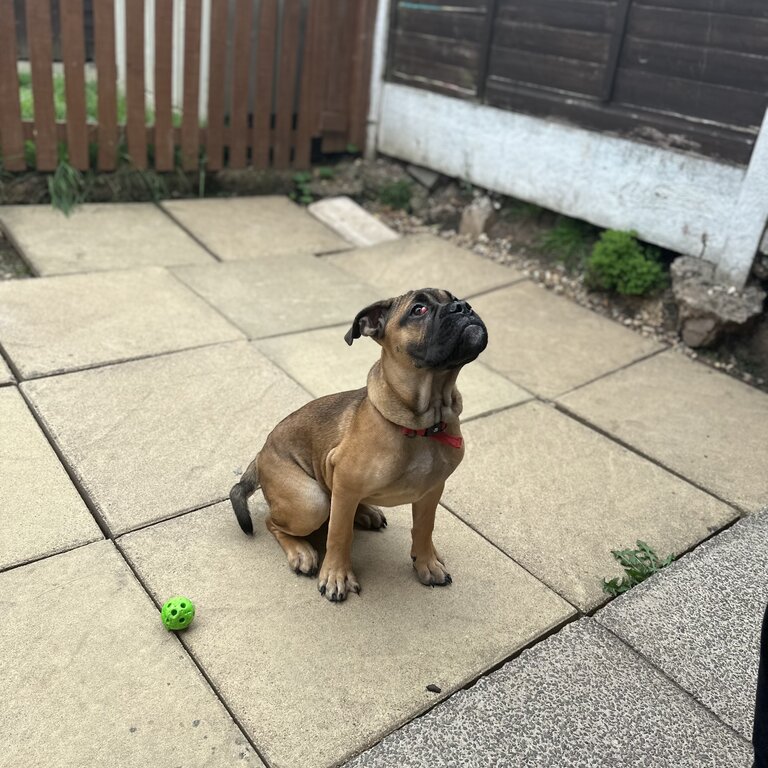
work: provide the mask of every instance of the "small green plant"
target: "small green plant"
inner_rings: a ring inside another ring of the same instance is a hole
[[[603,591],[614,597],[622,594],[670,564],[675,559],[673,554],[662,560],[652,548],[645,542],[639,540],[635,543],[638,549],[612,550],[612,554],[625,570],[626,576],[603,580]]]
[[[642,246],[636,238],[638,233],[613,230],[608,230],[602,233],[586,262],[586,283],[590,288],[615,292],[626,295],[644,295],[650,293],[661,286],[665,280],[664,270],[658,260],[659,254],[658,250],[650,246]]]
[[[379,199],[381,203],[395,209],[408,209],[410,203],[412,192],[412,188],[411,183],[405,180],[399,180],[382,186],[379,190]]]
[[[540,237],[538,244],[540,250],[551,254],[569,269],[574,269],[583,263],[589,252],[590,244],[593,238],[594,228],[586,222],[566,217],[560,217],[555,226]]]
[[[348,154],[356,155],[360,154],[360,149],[356,144],[352,143],[348,143],[345,149]]]
[[[321,167],[317,169],[318,177],[323,180],[329,180],[334,178],[336,174],[335,168],[330,167]]]
[[[63,212],[68,217],[77,205],[82,203],[85,197],[85,182],[82,174],[70,165],[66,159],[61,158],[54,173],[48,177],[48,186],[52,206]]]
[[[310,188],[310,183],[312,180],[312,173],[305,171],[294,173],[293,178],[295,186],[295,190],[288,196],[293,200],[306,205],[312,203],[314,199]]]

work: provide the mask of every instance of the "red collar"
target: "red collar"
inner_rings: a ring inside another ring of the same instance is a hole
[[[404,427],[400,427],[405,436],[410,438],[417,437],[428,437],[455,448],[461,448],[463,443],[463,437],[451,435],[444,433],[448,425],[444,422],[439,422],[431,427],[420,430],[415,430]]]

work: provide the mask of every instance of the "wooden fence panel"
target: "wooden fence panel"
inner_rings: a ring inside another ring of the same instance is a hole
[[[147,165],[147,146],[145,86],[144,33],[144,0],[130,0],[125,6],[126,66],[126,135],[129,155],[132,163],[137,169],[145,169]]]
[[[183,170],[188,171],[196,169],[199,163],[199,91],[200,43],[202,0],[187,0],[185,7],[184,53],[183,110],[181,133],[181,161]]]
[[[155,167],[157,171],[172,171],[174,166],[174,136],[172,110],[173,30],[173,0],[156,0],[155,17],[155,89],[154,97],[155,113],[154,141]]]
[[[99,170],[107,171],[114,170],[117,164],[118,127],[117,86],[117,71],[115,53],[115,20],[113,0],[94,0],[94,55],[97,69],[98,121],[98,153],[97,162]]]
[[[49,0],[27,0],[26,14],[34,107],[34,134],[36,153],[36,168],[41,171],[53,171],[58,163],[57,140],[53,88],[52,65],[52,41],[51,10]]]
[[[214,2],[211,5],[211,22],[209,48],[209,81],[206,144],[206,158],[207,168],[212,171],[220,170],[223,166],[223,146],[224,124],[226,68],[228,10],[228,3]]]
[[[369,85],[371,74],[371,52],[373,44],[373,31],[375,22],[376,4],[373,0],[358,0],[355,7],[357,13],[354,36],[352,42],[352,86],[350,92],[350,100],[349,111],[350,115],[348,143],[360,148],[364,145],[366,132],[369,103]]]
[[[297,59],[298,51],[300,16],[300,0],[283,0],[282,30],[276,93],[274,153],[273,159],[275,168],[282,169],[290,167],[291,163],[294,100],[296,91]]]
[[[309,3],[307,12],[302,55],[300,90],[300,98],[297,119],[294,166],[300,169],[308,168],[311,160],[311,152],[312,136],[319,131],[319,121],[317,113],[317,90],[316,69],[313,65],[318,55],[319,10],[320,6],[317,2]]]
[[[0,0],[0,148],[4,170],[13,172],[25,170],[24,142],[19,95],[19,86],[17,70],[16,21],[13,0]]]
[[[85,53],[83,0],[60,0],[61,46],[65,77],[67,144],[69,163],[78,170],[87,170],[89,166],[85,87]]]
[[[270,162],[270,156],[273,98],[274,63],[276,47],[277,25],[277,0],[261,0],[257,47],[257,68],[253,122],[252,161],[254,168],[267,168]]]
[[[251,0],[238,0],[235,6],[236,20],[234,27],[234,55],[230,120],[229,166],[240,170],[246,166],[249,134],[248,125],[248,99],[250,64],[250,42],[253,4]]]

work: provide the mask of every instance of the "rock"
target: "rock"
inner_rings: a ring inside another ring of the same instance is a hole
[[[717,283],[715,279],[716,265],[699,258],[683,256],[675,260],[671,267],[673,293],[678,306],[678,329],[684,342],[691,347],[702,347],[713,346],[726,334],[747,332],[761,315],[766,293],[758,287],[747,287],[742,291]]]
[[[768,255],[758,253],[753,264],[752,273],[758,280],[768,281]]]
[[[437,189],[429,196],[425,189],[419,186],[415,187],[411,202],[411,208],[414,214],[418,216],[428,223],[438,225],[443,229],[458,230],[462,210],[471,199],[471,194],[463,192],[457,184],[451,182]]]
[[[430,192],[435,186],[440,177],[439,173],[429,169],[409,164],[406,168],[407,172],[418,182]]]
[[[360,172],[365,196],[371,199],[378,199],[382,189],[396,183],[401,182],[412,184],[411,178],[402,166],[386,159],[380,158],[372,162],[366,162],[361,165]]]
[[[486,196],[481,196],[472,201],[462,212],[459,230],[459,235],[469,235],[476,239],[488,229],[492,225],[495,218],[495,212],[493,204],[490,198]]]

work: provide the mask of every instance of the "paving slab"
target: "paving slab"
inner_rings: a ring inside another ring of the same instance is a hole
[[[101,532],[15,386],[0,390],[0,531],[0,568],[5,568],[102,538]]]
[[[3,727],[0,733],[0,767],[45,766],[51,768],[98,765],[142,768],[163,765],[206,766],[263,765],[175,637],[163,628],[157,610],[111,542],[99,542],[0,575],[0,654],[3,659],[3,694],[0,705]]]
[[[209,302],[252,338],[283,334],[345,322],[350,325],[358,312],[367,305],[384,297],[369,286],[313,256],[304,254],[288,255],[265,255],[256,262],[233,262],[202,267],[182,268],[174,272],[180,279]]]
[[[484,354],[484,362],[516,383],[544,397],[550,398],[664,348],[659,344],[625,328],[621,325],[562,298],[533,283],[527,281],[477,298],[471,303],[489,328],[489,344]]]
[[[348,242],[361,247],[372,246],[380,243],[398,239],[398,234],[347,196],[340,196],[316,201],[308,206],[308,211],[319,220],[336,232]]]
[[[445,504],[530,571],[586,613],[602,603],[607,597],[602,591],[602,578],[623,575],[610,550],[634,547],[637,538],[646,541],[661,554],[683,552],[737,517],[730,507],[549,406],[536,402],[467,423],[463,429],[467,456],[446,485]]]
[[[245,338],[242,333],[164,269],[160,268],[141,269],[12,281],[0,284],[0,342],[24,378],[39,376],[204,345]]]
[[[39,275],[49,275],[154,266],[211,262],[213,258],[153,203],[81,204],[69,218],[50,206],[3,206],[0,212],[0,223],[17,247]]]
[[[768,473],[766,469],[766,437],[768,433],[768,395],[713,369],[690,360],[671,349],[661,355],[648,359],[564,397],[562,401],[567,408],[698,484],[748,512],[754,512],[768,504]]]
[[[299,254],[318,254],[350,248],[349,243],[286,197],[274,196],[164,201],[160,205],[223,261],[242,260],[257,260],[266,255],[290,257]]]
[[[254,343],[260,350],[316,397],[335,392],[365,387],[368,371],[380,355],[380,347],[370,339],[360,338],[350,348],[342,338],[348,329],[345,325],[292,335],[261,340]],[[458,383],[464,402],[463,420],[525,401],[532,396],[478,361],[461,370]]]
[[[81,482],[114,533],[120,532],[224,498],[277,422],[308,400],[307,393],[246,342],[235,342],[27,382],[23,387]]]
[[[12,373],[2,358],[0,358],[0,386],[7,384],[13,383],[15,381],[14,377]]]
[[[417,234],[378,245],[323,257],[327,261],[375,287],[382,297],[396,296],[417,288],[430,287],[447,289],[460,298],[471,297],[476,294],[524,279],[523,275],[515,270],[498,264],[452,244],[444,239],[430,234]]]
[[[751,747],[593,620],[584,619],[544,641],[413,722],[347,764],[347,768],[418,768],[508,766],[512,768],[604,768],[611,766],[698,768],[750,768]]]
[[[597,620],[613,631],[746,738],[752,735],[761,625],[768,596],[768,511],[740,522],[699,547],[657,575],[627,593],[596,614]]]
[[[295,576],[288,568],[281,549],[258,520],[254,537],[242,535],[228,502],[121,537],[121,546],[154,595],[178,591],[193,598],[199,616],[186,638],[191,649],[261,753],[272,766],[329,766],[358,752],[573,614],[566,603],[446,511],[439,509],[434,540],[450,568],[455,583],[445,589],[425,588],[414,577],[409,557],[410,515],[406,507],[386,511],[391,525],[383,532],[357,531],[354,538],[353,562],[363,593],[336,605],[318,595],[316,579]],[[264,516],[263,500],[250,503],[257,519]],[[428,683],[442,687],[441,695],[426,691]]]

